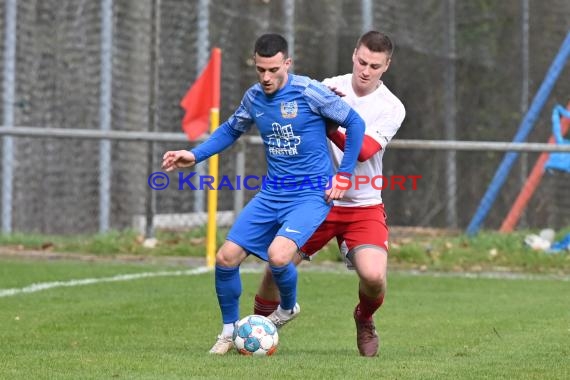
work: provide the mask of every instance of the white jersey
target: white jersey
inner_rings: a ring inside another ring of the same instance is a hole
[[[322,82],[329,87],[335,87],[341,92],[345,94],[343,98],[362,118],[366,124],[365,135],[369,136],[381,145],[382,149],[364,162],[358,162],[353,174],[351,187],[346,192],[342,200],[334,201],[335,206],[353,207],[374,205],[382,203],[381,191],[382,185],[382,159],[386,147],[401,126],[405,116],[405,108],[401,102],[383,83],[373,92],[365,96],[359,97],[354,93],[352,86],[352,74],[346,74],[326,79]],[[329,140],[329,146],[335,167],[337,170],[344,153]],[[369,179],[367,184],[359,184],[358,189],[355,189],[355,179],[361,175],[362,181]],[[344,132],[344,128],[339,128],[340,132]]]

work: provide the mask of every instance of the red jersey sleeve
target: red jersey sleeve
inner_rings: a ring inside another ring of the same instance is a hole
[[[367,160],[382,149],[382,145],[368,135],[365,135],[362,146],[360,152],[358,156],[358,161],[363,162]],[[345,134],[337,130],[336,131],[328,135],[328,137],[340,150],[344,151],[346,140]]]

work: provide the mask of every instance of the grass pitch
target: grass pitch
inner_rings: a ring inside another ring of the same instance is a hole
[[[338,272],[302,271],[299,277],[299,302],[303,309],[299,317],[280,331],[280,347],[273,358],[243,357],[234,353],[219,358],[206,354],[220,329],[220,316],[215,296],[213,273],[179,272],[190,268],[110,263],[57,261],[0,260],[0,379],[274,379],[285,378],[320,379],[570,379],[570,283],[566,280],[542,278],[526,279],[474,278],[390,273],[388,296],[376,319],[381,338],[381,355],[377,358],[358,357],[352,313],[357,297],[357,280],[354,273],[342,270]],[[242,316],[250,313],[260,273],[243,273]],[[31,292],[46,283],[55,287]],[[151,272],[157,276],[140,276]]]

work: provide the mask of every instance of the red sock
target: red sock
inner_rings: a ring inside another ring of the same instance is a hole
[[[264,299],[258,295],[256,295],[254,305],[254,314],[265,316],[269,316],[273,311],[275,311],[280,303],[279,301],[269,300]]]
[[[359,296],[360,302],[357,306],[355,310],[355,315],[357,319],[364,321],[368,321],[372,320],[372,315],[378,310],[382,304],[384,300],[384,296],[383,294],[376,298],[371,298],[367,296],[361,292],[359,292]]]

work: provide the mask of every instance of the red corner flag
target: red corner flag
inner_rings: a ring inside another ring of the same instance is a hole
[[[186,112],[182,122],[182,129],[186,134],[189,140],[195,140],[203,134],[208,131],[210,110],[213,108],[219,108],[220,101],[221,63],[221,49],[217,48],[213,48],[211,54],[210,60],[203,71],[190,88],[181,101],[180,105]]]

